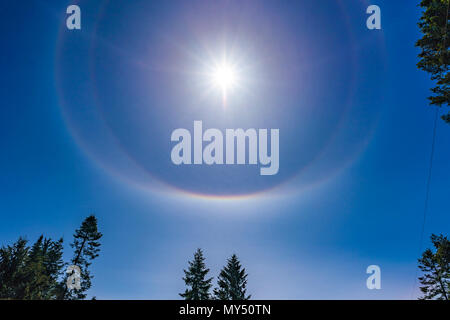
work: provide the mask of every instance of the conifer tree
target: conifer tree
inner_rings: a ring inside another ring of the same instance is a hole
[[[440,300],[449,300],[450,296],[450,241],[442,235],[437,236],[432,234],[431,238],[434,248],[434,252],[430,249],[425,250],[419,260],[419,268],[424,274],[418,279],[423,286],[419,289],[425,294],[420,298],[423,300],[429,300],[433,299]]]
[[[42,234],[30,249],[24,265],[25,271],[27,275],[25,295],[22,299],[34,299],[44,300],[55,299],[60,291],[60,287],[58,281],[64,266],[62,259],[63,240],[54,241],[50,239],[45,238]]]
[[[81,271],[81,289],[68,289],[66,285],[67,279],[71,274],[68,273],[61,284],[64,288],[61,299],[77,300],[86,298],[86,292],[91,286],[91,280],[93,277],[90,273],[89,267],[94,259],[99,256],[100,247],[100,243],[98,240],[103,236],[98,230],[97,219],[93,214],[83,221],[80,228],[75,231],[74,240],[71,246],[74,250],[74,255],[71,261],[71,264],[79,267]]]
[[[424,10],[418,25],[424,36],[416,42],[416,46],[420,47],[421,51],[419,55],[420,60],[417,66],[431,75],[431,79],[435,81],[435,87],[431,89],[433,94],[429,99],[431,104],[441,107],[448,107],[450,103],[450,53],[449,49],[450,45],[450,27],[448,24],[450,18],[449,9],[449,0],[421,0],[420,5]],[[450,112],[441,118],[450,124]]]
[[[184,293],[180,293],[180,296],[187,300],[206,300],[210,299],[210,294],[209,292],[212,286],[211,283],[213,278],[205,278],[210,270],[206,268],[204,261],[205,259],[202,251],[203,250],[199,249],[195,252],[193,261],[189,261],[189,266],[188,270],[184,270],[185,276],[183,279],[187,287]]]
[[[25,285],[26,273],[23,268],[29,249],[27,245],[27,240],[20,238],[13,245],[0,248],[0,299],[23,299],[25,295]]]
[[[215,298],[219,300],[248,300],[252,297],[246,294],[247,279],[247,275],[245,269],[241,265],[236,254],[233,254],[231,258],[227,260],[227,265],[222,270],[218,278],[218,287],[214,291]]]
[[[71,264],[79,266],[81,270],[81,290],[68,290],[66,283],[68,275],[64,276],[64,267],[69,264],[63,262],[63,238],[56,241],[41,235],[35,243],[30,247],[27,240],[20,238],[12,245],[0,248],[0,299],[36,299],[80,299],[85,298],[85,291],[90,288],[92,277],[89,272],[88,268],[92,260],[98,256],[100,243],[98,241],[102,235],[97,229],[97,220],[93,215],[84,220],[80,228],[75,233],[73,247],[75,251]]]
[[[21,238],[12,246],[2,247],[0,250],[0,299],[54,299],[58,296],[59,288],[58,278],[64,265],[62,261],[62,239],[55,241],[40,236],[38,240],[33,244],[31,248],[27,245],[27,241]]]

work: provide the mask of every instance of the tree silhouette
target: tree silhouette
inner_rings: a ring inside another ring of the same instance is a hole
[[[67,279],[71,274],[67,274],[62,283],[64,285],[64,289],[62,298],[64,299],[77,300],[87,298],[85,293],[91,286],[91,279],[94,277],[90,274],[89,267],[92,263],[92,262],[99,254],[101,244],[98,240],[103,236],[98,230],[97,219],[93,214],[83,221],[80,228],[75,231],[74,240],[71,246],[74,250],[74,255],[71,261],[72,265],[78,266],[81,271],[81,289],[73,289],[69,290],[66,285]]]
[[[180,296],[187,300],[206,300],[210,299],[210,294],[209,292],[212,286],[211,282],[213,278],[205,278],[210,270],[206,268],[204,261],[205,259],[202,251],[203,250],[199,249],[194,253],[194,257],[193,261],[189,261],[189,266],[188,270],[184,270],[185,276],[183,279],[187,287],[184,293],[180,293]]]
[[[433,299],[442,300],[449,300],[450,296],[450,241],[442,235],[437,236],[432,234],[431,238],[434,248],[434,253],[430,248],[424,251],[421,258],[419,260],[419,268],[424,274],[418,279],[423,286],[420,289],[424,295],[420,298],[423,300],[429,300]]]
[[[450,16],[449,11],[449,0],[422,0],[420,5],[424,10],[418,25],[424,36],[416,42],[416,46],[420,47],[421,51],[419,55],[420,60],[417,66],[421,69],[431,74],[431,78],[435,83],[435,87],[431,89],[433,95],[429,98],[431,105],[435,105],[441,107],[450,105],[450,54],[449,50],[450,42],[450,28],[447,27]],[[450,112],[441,118],[450,124]]]
[[[252,297],[246,295],[247,275],[245,269],[246,268],[242,268],[238,258],[234,253],[231,258],[227,260],[227,265],[222,270],[218,278],[218,288],[215,289],[214,292],[216,299],[223,300],[248,300]]]
[[[64,264],[62,260],[62,239],[55,241],[40,236],[38,240],[29,248],[27,240],[20,238],[12,246],[2,247],[0,250],[0,299],[54,299],[58,296],[59,288],[58,278],[61,274]]]
[[[79,293],[67,290],[64,274],[64,269],[67,264],[63,262],[63,238],[56,241],[41,235],[35,243],[30,246],[27,240],[20,238],[12,245],[0,247],[0,299],[22,299],[44,300],[86,298],[84,292],[91,286],[89,271],[82,273],[82,289]],[[97,232],[97,220],[91,216],[84,221],[80,229],[76,231],[74,245],[78,264],[86,270],[91,260],[98,256],[98,240],[102,235]],[[72,258],[71,264],[76,261]]]

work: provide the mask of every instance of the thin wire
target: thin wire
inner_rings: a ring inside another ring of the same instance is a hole
[[[422,243],[424,232],[426,220],[426,216],[428,209],[429,198],[431,179],[432,174],[433,162],[435,150],[436,130],[437,126],[438,112],[438,108],[436,108],[435,113],[433,132],[432,139],[431,153],[430,156],[428,175],[426,187],[426,192],[424,210],[422,227],[421,231],[420,244],[420,252],[422,248]]]
[[[428,175],[426,187],[425,202],[424,206],[422,226],[421,231],[420,237],[419,252],[419,256],[422,250],[423,244],[423,240],[427,215],[428,209],[429,197],[431,181],[433,164],[435,149],[436,132],[438,115],[438,107],[436,107],[435,114],[433,130],[431,151],[429,165]],[[448,1],[444,31],[443,45],[442,50],[446,50],[447,29],[450,5],[450,1]],[[418,270],[416,270],[412,295],[413,297],[417,284]]]
[[[425,201],[423,214],[423,218],[420,236],[419,249],[419,256],[422,252],[423,240],[424,234],[426,221],[428,208],[431,179],[432,174],[433,162],[435,147],[437,121],[438,117],[438,109],[436,106],[435,114],[433,131],[432,138],[432,144],[430,158],[428,174],[427,182],[426,187]],[[413,289],[411,296],[413,297],[417,284],[418,270],[416,269],[414,280],[414,284]]]

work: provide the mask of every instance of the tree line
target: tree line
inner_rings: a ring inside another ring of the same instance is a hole
[[[93,277],[90,272],[89,267],[94,259],[99,256],[101,234],[98,230],[97,219],[93,214],[84,220],[79,228],[74,231],[73,241],[70,245],[73,251],[72,259],[68,262],[63,262],[63,239],[53,240],[42,235],[31,245],[28,240],[21,237],[14,243],[0,248],[0,299],[41,300],[76,300],[85,299],[87,290],[92,286],[91,281]],[[79,277],[79,285],[69,290],[68,283],[74,275]],[[74,270],[67,274],[66,270],[69,265],[77,267],[80,273],[76,275]]]
[[[91,215],[84,220],[79,228],[75,230],[73,241],[70,245],[73,250],[72,257],[68,262],[63,262],[63,239],[53,240],[42,235],[32,244],[21,237],[14,244],[0,247],[0,299],[37,300],[77,300],[86,299],[87,291],[91,288],[93,276],[89,269],[91,262],[99,256],[102,234],[98,229],[97,217]],[[217,277],[217,284],[213,290],[213,277],[208,276],[210,270],[206,266],[203,251],[199,248],[194,254],[193,260],[188,262],[188,268],[184,270],[183,280],[186,286],[186,290],[178,295],[187,300],[248,300],[252,297],[247,292],[247,271],[242,266],[236,254],[231,255]],[[422,296],[418,299],[429,300],[450,300],[450,242],[446,236],[431,234],[432,247],[425,250],[418,261],[421,274],[420,278]],[[66,272],[69,265],[78,267],[80,271],[79,278],[79,286],[74,288],[68,286],[75,272]]]
[[[180,296],[186,300],[248,300],[252,297],[246,293],[247,279],[248,275],[235,254],[234,254],[227,260],[227,264],[221,271],[219,275],[216,288],[211,292],[213,278],[207,276],[210,270],[205,266],[205,258],[201,249],[198,249],[194,254],[194,259],[188,262],[189,266],[188,270],[184,270],[185,276],[183,279],[187,288]],[[450,242],[446,236],[432,234],[430,238],[433,247],[426,249],[418,260],[418,268],[421,270],[422,274],[418,279],[421,285],[420,290],[422,294],[420,300],[450,300]]]
[[[184,271],[185,275],[183,279],[187,287],[185,291],[179,295],[186,300],[249,300],[252,296],[247,294],[246,290],[247,282],[247,274],[245,268],[242,268],[241,264],[236,254],[233,254],[227,261],[227,265],[223,267],[218,277],[217,286],[211,294],[212,282],[213,278],[207,276],[210,270],[205,266],[205,258],[201,249],[196,250],[193,260],[188,262],[189,268]]]

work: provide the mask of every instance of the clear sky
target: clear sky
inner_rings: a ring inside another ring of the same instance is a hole
[[[184,289],[183,270],[197,247],[203,248],[214,277],[230,255],[236,252],[249,273],[248,288],[254,299],[408,299],[418,296],[413,289],[419,251],[434,114],[434,109],[426,104],[432,81],[416,67],[418,50],[413,44],[421,36],[416,24],[421,13],[416,1],[235,1],[33,1],[2,1],[0,5],[1,48],[0,167],[0,245],[9,244],[22,235],[33,241],[41,234],[65,238],[66,256],[69,260],[72,233],[86,215],[96,213],[103,234],[101,254],[92,267],[95,276],[90,294],[102,299],[176,299]],[[171,161],[171,132],[179,127],[193,131],[194,120],[202,120],[204,128],[280,129],[280,167],[277,175],[261,177],[258,165],[174,165]],[[450,233],[449,195],[450,126],[439,120],[428,212],[423,247],[429,246],[430,233]],[[239,84],[227,92],[226,103],[222,92],[210,84],[209,71],[224,57],[235,67]],[[77,2],[82,13],[82,30],[66,29],[66,6]],[[366,289],[366,267],[373,264],[381,266],[382,290]],[[366,8],[371,3],[381,7],[382,30],[368,30]]]

